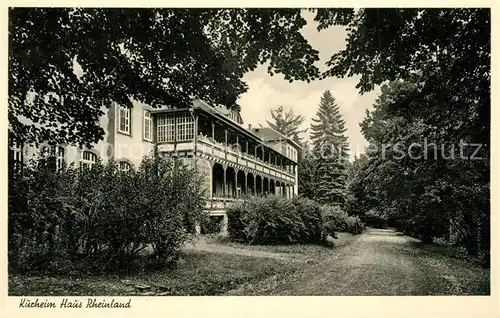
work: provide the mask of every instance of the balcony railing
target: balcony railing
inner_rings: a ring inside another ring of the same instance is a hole
[[[255,170],[270,175],[280,177],[293,181],[295,177],[294,174],[280,167],[273,165],[247,153],[236,151],[229,146],[226,146],[222,143],[216,141],[209,137],[199,135],[198,138],[197,150],[206,154],[208,154],[218,158],[222,158],[229,161]]]

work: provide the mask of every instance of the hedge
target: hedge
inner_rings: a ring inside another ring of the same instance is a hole
[[[343,231],[357,234],[363,232],[364,224],[356,217],[349,216],[339,208],[335,207],[323,206],[312,200],[300,197],[292,199],[272,195],[264,197],[258,197],[231,205],[227,210],[228,220],[228,232],[231,239],[250,244],[323,244],[327,236],[335,237],[337,231]]]

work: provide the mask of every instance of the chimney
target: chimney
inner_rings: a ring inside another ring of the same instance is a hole
[[[252,125],[250,124],[248,124],[248,130],[252,131],[250,130],[252,130]]]

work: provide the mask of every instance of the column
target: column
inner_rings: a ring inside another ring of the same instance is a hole
[[[261,194],[264,194],[264,178],[265,177],[261,176]]]
[[[210,167],[210,184],[209,191],[210,197],[209,195],[210,200],[211,210],[213,207],[213,189],[214,185],[213,170],[214,163],[211,161],[209,161]]]
[[[197,167],[196,163],[197,161],[196,157],[197,153],[197,145],[199,130],[199,118],[198,114],[195,114],[194,117],[194,124],[193,141],[193,145],[194,161],[195,167]]]
[[[243,172],[245,173],[245,195],[248,195],[248,173],[247,171]]]
[[[212,135],[211,150],[212,157],[214,154],[214,147],[213,143],[214,143],[216,139],[215,138],[215,123],[213,122],[211,122],[212,130]]]
[[[238,192],[238,175],[239,169],[234,168],[235,174],[235,198],[238,198],[239,197]]]
[[[223,165],[223,171],[224,169],[223,178],[223,196],[225,199],[226,195],[226,188],[227,184],[226,175],[227,166],[225,165]]]
[[[227,159],[227,140],[228,138],[227,139],[228,132],[227,134],[227,129],[224,129],[225,134],[224,149],[224,157],[226,161]]]
[[[254,182],[253,187],[253,191],[254,191],[253,195],[257,195],[256,180],[256,176],[254,173],[253,184]]]

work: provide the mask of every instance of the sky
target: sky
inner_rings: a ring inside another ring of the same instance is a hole
[[[266,120],[271,118],[270,111],[282,105],[285,111],[293,109],[294,113],[302,115],[306,118],[302,128],[310,127],[311,120],[316,114],[321,96],[325,90],[329,89],[336,100],[345,121],[347,130],[345,134],[349,140],[351,152],[351,159],[356,154],[362,153],[364,148],[368,145],[361,132],[359,124],[365,116],[366,109],[371,110],[380,88],[360,96],[359,91],[355,86],[358,82],[358,77],[344,78],[330,78],[314,81],[310,83],[298,81],[291,83],[285,80],[281,74],[270,76],[267,72],[267,65],[262,65],[253,71],[246,74],[244,80],[249,86],[248,91],[239,98],[238,103],[241,107],[241,114],[246,125],[251,124],[252,126],[267,125]],[[302,12],[308,23],[301,31],[304,37],[308,40],[312,47],[319,51],[320,59],[318,66],[323,71],[324,64],[335,53],[345,48],[347,33],[343,27],[331,27],[320,32],[316,30],[317,23],[313,21],[314,15],[309,12]],[[309,132],[303,136],[308,139]]]

